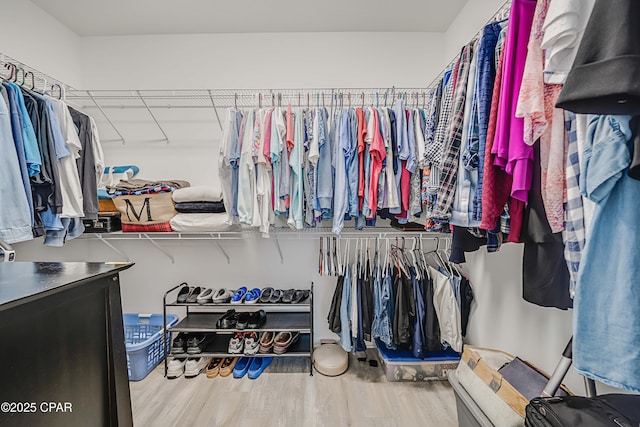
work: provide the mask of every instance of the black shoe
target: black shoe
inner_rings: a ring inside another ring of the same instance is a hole
[[[235,327],[237,320],[238,315],[234,309],[230,309],[217,321],[216,326],[219,329],[231,329]]]
[[[239,313],[237,319],[236,328],[240,330],[247,328],[248,323],[250,318],[250,313],[246,312],[241,312],[243,313]]]
[[[187,344],[187,340],[189,339],[189,335],[186,333],[182,333],[181,331],[174,339],[173,344],[172,342],[171,353],[174,354],[184,354],[186,350]]]
[[[262,327],[265,323],[266,321],[266,312],[263,310],[258,310],[258,311],[251,313],[248,321],[247,328],[250,329],[258,329]]]
[[[204,334],[197,334],[191,335],[187,341],[187,347],[186,352],[189,354],[197,354],[203,352],[206,347],[215,339],[215,334],[208,333]]]

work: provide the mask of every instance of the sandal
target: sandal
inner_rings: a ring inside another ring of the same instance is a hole
[[[212,358],[207,367],[205,371],[207,378],[213,378],[217,377],[220,373],[220,368],[222,364],[224,359],[220,358]]]
[[[304,291],[300,290],[296,290],[294,293],[294,295],[291,302],[293,304],[299,304],[302,300],[304,297]]]
[[[261,293],[260,302],[263,303],[269,303],[270,299],[274,292],[274,289],[271,287],[267,287],[263,289],[262,289]]]
[[[283,291],[281,290],[274,290],[274,291],[269,301],[271,303],[280,303],[283,295]]]
[[[231,303],[234,304],[238,304],[243,302],[245,298],[247,292],[247,288],[246,287],[242,287],[238,289],[237,289],[231,299]]]
[[[219,329],[230,329],[234,328],[237,322],[238,315],[234,309],[229,309],[216,323],[216,327]]]
[[[251,315],[249,312],[243,312],[238,314],[237,319],[236,325],[235,328],[241,330],[247,328],[248,323]]]
[[[261,292],[259,288],[254,288],[252,289],[246,293],[245,299],[245,303],[249,304],[253,304],[257,303],[261,296]]]
[[[220,365],[220,376],[225,377],[231,375],[238,360],[238,357],[228,357],[223,360],[221,367]]]
[[[265,311],[263,310],[259,310],[255,312],[250,314],[247,326],[248,329],[259,329],[265,324],[267,315]]]
[[[294,289],[290,289],[283,292],[282,303],[291,303],[295,293],[295,291]]]

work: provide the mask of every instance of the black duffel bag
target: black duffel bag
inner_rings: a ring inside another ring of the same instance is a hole
[[[638,427],[640,423],[640,396],[624,394],[606,394],[591,398],[572,396],[543,398],[539,397],[533,398],[526,407],[526,414],[525,427],[592,427],[605,426],[610,427]]]

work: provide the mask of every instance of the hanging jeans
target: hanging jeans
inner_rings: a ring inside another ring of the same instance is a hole
[[[414,267],[410,267],[411,281],[414,293],[415,307],[415,312],[413,336],[413,356],[420,359],[424,357],[424,352],[425,334],[423,329],[425,316],[425,309],[422,289],[421,284],[418,280],[416,271]]]
[[[340,341],[341,345],[345,351],[350,352],[352,348],[352,343],[350,329],[350,325],[351,321],[350,314],[352,287],[352,277],[349,264],[347,264],[344,277],[344,281],[342,297],[340,307],[340,316],[341,326]]]

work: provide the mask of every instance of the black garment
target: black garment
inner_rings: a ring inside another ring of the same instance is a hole
[[[174,207],[177,212],[182,213],[222,213],[226,212],[222,201],[218,202],[207,202],[201,201],[199,202],[184,202],[176,203]]]
[[[434,298],[434,284],[432,278],[428,276],[424,281],[425,322],[424,331],[425,329],[425,347],[428,352],[433,352],[442,351],[442,346],[440,338],[440,328],[439,323],[435,309],[433,300]]]
[[[355,302],[357,305],[358,316],[357,323],[357,334],[354,346],[354,351],[362,352],[366,350],[366,345],[364,341],[363,314],[363,283],[364,279],[360,273],[360,263],[357,267],[359,272],[357,276]],[[354,302],[352,300],[352,305]],[[354,320],[352,318],[352,323]]]
[[[596,0],[592,13],[586,28],[572,68],[556,105],[561,108],[578,113],[612,115],[633,115],[640,114],[640,27],[640,3],[636,0]]]
[[[42,160],[41,172],[31,178],[33,193],[34,208],[36,212],[42,212],[49,206],[53,214],[60,214],[62,210],[62,197],[59,184],[60,180],[58,169],[58,160],[56,155],[48,108],[43,100],[37,99],[24,92],[25,104],[33,125],[38,145]]]
[[[340,275],[338,278],[327,319],[328,320],[329,328],[333,333],[340,334],[341,332],[341,321],[340,310],[343,292],[344,280],[344,276]]]
[[[415,267],[409,267],[414,298],[415,306],[415,316],[413,325],[413,346],[412,344],[413,356],[416,358],[424,358],[424,346],[426,337],[424,328],[425,316],[425,309],[422,284],[417,278],[417,273]]]
[[[569,274],[564,255],[564,246],[561,233],[552,233],[546,215],[541,194],[541,178],[539,144],[537,142],[534,146],[534,158],[531,188],[529,194],[529,202],[524,212],[521,240],[524,244],[523,269],[523,298],[527,301],[541,306],[565,309],[573,307],[569,291]]]
[[[70,107],[68,107],[70,113],[78,134],[81,144],[80,158],[76,159],[77,168],[79,173],[79,177],[82,188],[84,219],[97,219],[98,215],[99,207],[97,192],[97,180],[95,168],[95,158],[93,148],[94,143],[91,128],[90,118],[84,114]]]
[[[397,345],[409,345],[412,341],[412,327],[415,316],[415,303],[410,278],[405,274],[399,272],[395,279],[397,282],[397,288],[393,330],[394,338]]]
[[[390,122],[391,146],[394,160],[393,169],[395,174],[398,172],[400,161],[398,157],[398,152],[396,140],[396,135],[397,127],[395,113],[392,109],[388,109],[389,116]]]
[[[471,287],[470,281],[466,278],[462,277],[460,285],[461,307],[461,332],[463,337],[466,336],[467,327],[468,325],[472,302],[474,298],[473,291]]]
[[[631,129],[633,133],[633,150],[632,161],[628,170],[628,176],[634,179],[640,179],[640,116],[635,116],[631,121]]]
[[[487,240],[486,236],[479,237],[473,234],[466,227],[453,226],[452,245],[449,261],[453,263],[460,264],[466,262],[465,252],[473,252],[478,250],[482,246],[487,244]]]
[[[366,264],[364,277],[362,283],[362,323],[364,340],[371,341],[371,327],[375,315],[374,310],[373,287],[373,277],[371,273],[369,260]]]

